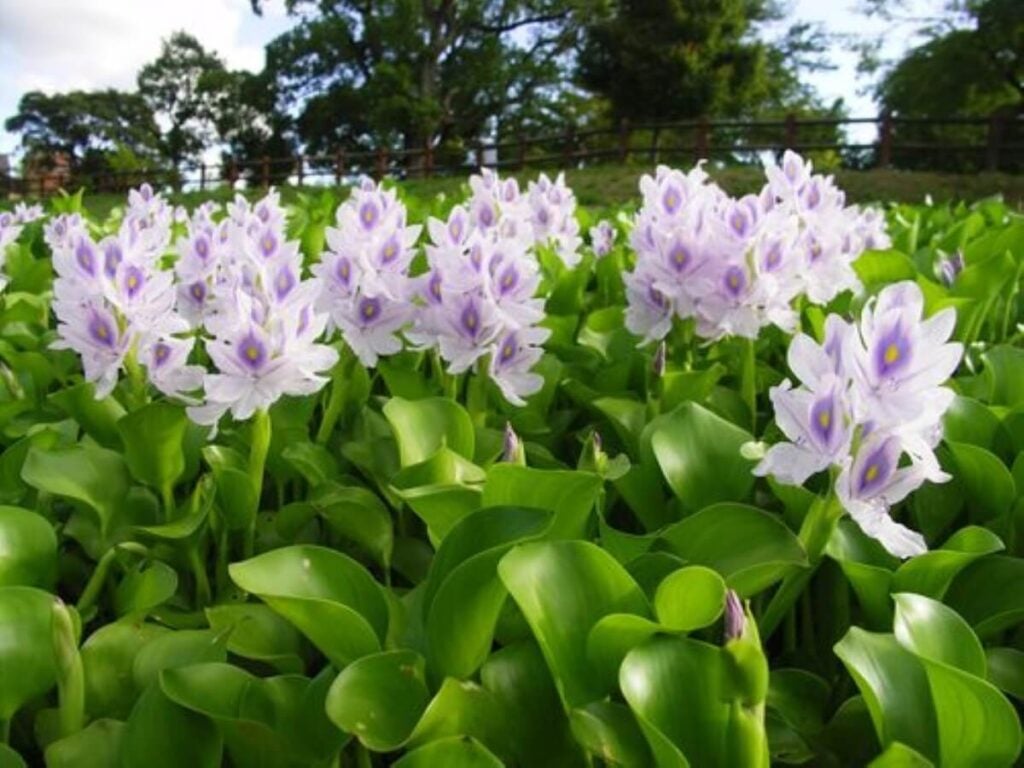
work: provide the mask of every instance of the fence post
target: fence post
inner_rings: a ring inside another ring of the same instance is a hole
[[[206,166],[205,162],[200,164],[200,191],[205,191],[206,181]]]
[[[881,119],[879,135],[879,145],[878,166],[883,168],[891,166],[892,146],[892,120],[890,114],[887,112],[882,115]]]
[[[382,146],[377,149],[375,173],[377,181],[383,179],[386,173],[387,165],[387,151],[386,147]]]
[[[999,167],[999,151],[1002,138],[1004,124],[1002,116],[998,112],[993,112],[989,118],[986,149],[986,168],[990,171],[998,171]]]
[[[334,172],[336,185],[341,186],[345,171],[345,151],[343,148],[339,148],[335,154],[335,165]]]
[[[567,170],[572,168],[575,143],[575,131],[570,127],[565,134],[563,149],[563,168]]]
[[[432,178],[434,167],[434,149],[431,137],[427,137],[424,148],[424,176],[427,178]]]
[[[476,164],[478,172],[484,168],[484,145],[482,141],[478,141],[476,148]]]
[[[261,168],[262,185],[265,190],[270,187],[270,159],[268,156],[264,155],[261,162],[262,170]]]
[[[517,170],[522,171],[526,164],[526,159],[527,145],[526,140],[523,134],[519,133],[517,137],[517,141],[518,145],[517,150]]]
[[[296,159],[296,165],[297,187],[303,187],[304,171],[304,156],[300,154]]]
[[[228,158],[227,169],[227,180],[230,188],[233,190],[236,184],[238,172],[235,158],[232,156]]]
[[[628,118],[624,118],[619,121],[618,131],[619,157],[620,162],[624,164],[628,162],[630,151],[630,128]]]
[[[708,159],[710,147],[710,125],[707,117],[701,116],[697,123],[694,150],[694,163]]]
[[[784,146],[786,149],[793,150],[797,143],[798,126],[795,114],[791,112],[786,114],[785,119],[785,129]]]

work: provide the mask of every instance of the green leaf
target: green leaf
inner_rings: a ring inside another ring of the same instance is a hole
[[[981,373],[987,385],[990,404],[1014,407],[1024,405],[1024,350],[1015,347],[1000,345],[988,349],[982,356],[985,366]]]
[[[357,660],[343,670],[332,684],[326,700],[326,709],[329,719],[344,731],[355,734],[361,743],[375,751],[385,752],[397,749],[407,741],[425,711],[430,698],[424,675],[425,664],[423,658],[413,651],[401,650],[374,654]]]
[[[767,740],[746,719],[757,715],[742,712],[732,698],[725,658],[721,649],[686,638],[655,638],[630,652],[623,661],[620,673],[620,685],[624,697],[638,718],[659,766],[768,766]]]
[[[26,763],[20,755],[10,747],[4,743],[0,743],[0,768],[26,768]]]
[[[85,679],[86,711],[91,718],[113,718],[119,720],[127,718],[138,695],[134,682],[133,671],[134,660],[141,649],[154,639],[172,631],[162,626],[131,619],[124,619],[99,627],[83,644],[80,652]]]
[[[989,648],[986,653],[989,681],[1002,690],[1010,694],[1019,700],[1024,701],[1024,651],[1011,648]]]
[[[491,649],[495,628],[508,593],[497,575],[497,563],[517,543],[538,537],[547,530],[552,516],[544,510],[527,508],[497,507],[480,510],[462,521],[445,541],[436,557],[424,603],[428,644],[428,662],[433,678],[445,677],[468,678],[484,663]],[[470,548],[481,546],[487,548],[455,564]]]
[[[319,487],[310,495],[309,502],[333,530],[363,547],[379,563],[385,568],[389,568],[394,544],[394,539],[391,514],[377,495],[365,488],[330,483]]]
[[[893,742],[881,755],[870,763],[868,768],[933,768],[933,763],[916,751],[899,742]]]
[[[118,764],[125,724],[116,720],[100,719],[94,721],[81,731],[51,744],[45,749],[46,768],[112,768]]]
[[[206,608],[205,612],[211,628],[219,633],[231,630],[227,637],[227,649],[237,656],[267,663],[282,673],[300,673],[304,669],[302,636],[294,626],[265,605],[252,603],[216,605]]]
[[[115,609],[118,616],[141,616],[167,601],[175,594],[178,584],[178,577],[175,570],[160,560],[140,562],[129,570],[118,586],[114,596]]]
[[[612,613],[634,613],[649,618],[651,614],[646,597],[621,565],[597,546],[580,540],[523,544],[510,551],[498,564],[499,575],[526,618],[552,672],[562,700],[567,709],[585,705],[608,694],[589,663],[586,652],[587,637],[591,629],[602,617]]]
[[[185,471],[185,457],[183,447],[189,422],[183,407],[164,401],[158,401],[146,405],[123,417],[117,424],[124,446],[124,455],[128,468],[135,479],[159,490],[172,488]]]
[[[50,401],[75,420],[89,436],[102,446],[117,450],[123,446],[117,424],[126,413],[123,407],[112,396],[100,400],[96,398],[93,383],[83,382],[77,385],[60,389],[49,396]]]
[[[920,595],[908,593],[894,594],[896,606],[894,625],[894,636],[901,645],[921,657],[952,666],[981,678],[986,677],[986,664],[985,655],[981,645],[967,623],[951,609],[936,600]]]
[[[339,668],[365,655],[378,651],[386,634],[388,619],[388,607],[381,588],[360,564],[341,553],[321,547],[304,545],[280,548],[229,566],[230,577],[241,589],[256,595],[274,610],[293,624]]]
[[[1019,586],[1024,583],[1024,560],[1006,556],[992,555],[981,559],[967,567],[955,578],[946,595],[946,602],[971,624],[977,634],[984,638],[1024,621],[1024,591]]]
[[[629,709],[620,703],[611,701],[598,701],[570,712],[570,721],[573,734],[580,744],[592,754],[614,765],[619,765],[625,768],[644,768],[652,764],[653,758],[635,717]]]
[[[42,515],[16,507],[0,506],[0,587],[13,586],[25,586],[49,589],[53,587],[57,574],[57,539],[51,524]]]
[[[137,690],[144,690],[151,684],[157,681],[162,671],[195,664],[226,661],[225,637],[210,629],[194,630],[182,629],[156,637],[140,649],[133,660],[132,673]]]
[[[688,632],[710,625],[720,617],[724,609],[726,590],[725,582],[717,572],[702,566],[688,566],[669,574],[658,587],[653,602],[658,621],[669,629]]]
[[[470,737],[459,736],[438,739],[408,753],[393,764],[394,768],[434,768],[439,765],[448,768],[501,768],[504,764],[480,742]]]
[[[769,586],[794,568],[806,566],[806,555],[798,540],[777,517],[753,507],[739,504],[723,503],[707,507],[662,531],[660,537],[670,551],[690,562],[712,568],[721,575],[729,586],[744,596],[753,595]]]
[[[740,447],[752,439],[750,434],[695,403],[687,402],[651,424],[650,445],[665,478],[684,508],[691,511],[702,509],[717,502],[742,501],[748,496],[753,485],[752,462],[740,455]]]
[[[222,765],[222,740],[217,727],[206,718],[176,704],[165,695],[159,685],[154,684],[144,691],[134,706],[122,732],[120,758],[122,768],[174,768],[187,765],[191,768],[217,768]]]
[[[913,263],[907,255],[895,249],[869,250],[863,252],[857,260],[853,262],[853,268],[859,278],[869,289],[904,280],[914,280],[917,276],[917,271]]]
[[[258,678],[234,666],[216,662],[189,665],[161,672],[159,684],[164,694],[178,705],[215,721],[221,731],[233,765],[287,766],[293,768],[310,765],[320,765],[335,758],[345,738],[328,719],[324,708],[328,686],[334,673],[330,668],[313,680],[294,675],[266,678]]]
[[[519,764],[547,768],[569,768],[583,765],[583,755],[573,739],[563,712],[557,691],[539,647],[532,640],[504,647],[489,656],[480,671],[480,678],[485,688],[499,700],[509,714],[507,725]]]
[[[991,449],[995,436],[999,429],[1000,421],[990,408],[976,400],[957,395],[943,417],[943,435],[947,441],[971,444],[986,449]]]
[[[336,458],[328,449],[321,445],[309,442],[300,442],[286,446],[282,452],[282,457],[303,476],[307,483],[314,487],[319,486],[327,482],[337,480],[340,474],[339,466]]]
[[[0,681],[0,721],[9,720],[25,703],[49,690],[56,682],[57,669],[52,647],[51,633],[53,596],[36,588],[17,586],[0,587]]]
[[[537,508],[554,512],[554,519],[548,535],[553,538],[581,538],[585,536],[593,509],[603,484],[601,477],[590,472],[558,470],[542,470],[506,463],[497,463],[489,469],[483,491],[482,505],[486,507],[508,505]]]
[[[472,422],[467,412],[456,402],[443,398],[430,398],[419,400],[407,400],[395,396],[385,404],[383,411],[394,432],[398,445],[401,464],[404,467],[419,463],[427,459],[444,445],[467,459],[472,460],[474,454],[475,434]]]
[[[940,600],[957,574],[973,562],[985,556],[1003,549],[1003,544],[997,536],[986,528],[969,526],[959,530],[945,542],[940,549],[930,551],[907,561],[901,565],[893,575],[892,588],[894,592],[914,592]]]
[[[969,506],[977,511],[978,519],[987,520],[1004,514],[1010,509],[1016,496],[1015,483],[1010,472],[1000,459],[990,452],[975,445],[947,441],[947,445],[955,463],[955,474],[958,481],[965,487]]]
[[[465,736],[476,738],[500,758],[507,761],[511,751],[511,739],[507,729],[507,715],[500,703],[489,691],[471,681],[459,681],[448,677],[428,705],[407,743],[410,749],[448,736]]]
[[[44,450],[34,447],[29,451],[22,469],[22,479],[35,489],[83,503],[92,509],[97,515],[102,538],[108,545],[123,519],[123,502],[128,490],[128,472],[120,454],[101,448],[82,444],[69,447]]]

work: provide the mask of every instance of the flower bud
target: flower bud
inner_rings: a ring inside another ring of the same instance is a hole
[[[655,377],[660,378],[664,375],[666,366],[666,345],[664,341],[661,341],[656,350],[652,363],[652,371]]]
[[[725,606],[725,642],[741,638],[745,627],[745,616],[743,604],[736,592],[731,589],[727,591]]]
[[[509,463],[514,463],[525,466],[525,454],[524,447],[519,437],[512,427],[510,422],[506,422],[504,433],[503,449],[501,461]]]
[[[947,287],[951,286],[965,266],[963,255],[961,251],[958,251],[953,254],[941,260],[939,264],[940,277],[942,281]]]

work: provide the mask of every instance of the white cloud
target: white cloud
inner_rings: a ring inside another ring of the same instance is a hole
[[[20,96],[29,90],[56,91],[105,88],[133,89],[140,66],[159,56],[161,41],[178,29],[188,30],[208,49],[216,51],[233,68],[257,71],[264,65],[264,44],[289,26],[280,0],[265,3],[264,16],[255,17],[247,0],[0,0],[0,121],[15,113]],[[18,138],[0,132],[0,152],[13,150]]]

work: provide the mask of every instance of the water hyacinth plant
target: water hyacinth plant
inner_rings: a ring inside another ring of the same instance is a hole
[[[642,175],[635,207],[596,210],[579,205],[564,175],[514,179],[483,169],[455,196],[425,200],[373,180],[291,199],[288,190],[176,208],[167,192],[142,186],[105,220],[91,216],[79,196],[0,215],[6,284],[0,296],[0,766],[681,766],[856,765],[1012,766],[1020,759],[1024,658],[1024,494],[1024,360],[1021,303],[1024,218],[997,200],[962,206],[849,207],[835,182],[787,152],[752,195],[732,196],[713,182],[709,166]]]

